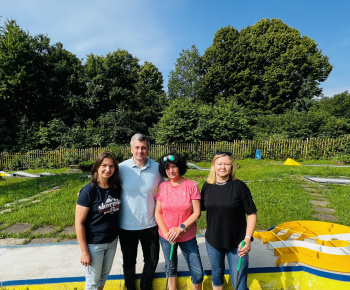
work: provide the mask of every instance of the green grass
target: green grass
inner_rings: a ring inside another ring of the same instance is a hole
[[[310,202],[310,194],[300,185],[307,182],[304,176],[331,177],[350,177],[350,168],[340,167],[331,167],[332,162],[322,162],[304,161],[303,164],[319,164],[324,166],[284,166],[281,161],[261,160],[237,160],[239,167],[236,173],[237,177],[247,183],[251,191],[258,210],[258,219],[257,230],[264,230],[270,227],[287,221],[300,220],[315,220],[312,215],[312,208]],[[28,223],[32,225],[32,229],[46,225],[58,226],[58,230],[45,237],[58,237],[60,231],[65,227],[74,225],[74,213],[78,190],[90,180],[85,176],[89,173],[82,174],[74,173],[66,174],[66,168],[57,170],[38,170],[29,172],[36,173],[47,171],[56,173],[56,175],[37,178],[0,178],[0,212],[11,207],[11,211],[0,214],[0,230],[14,223]],[[316,183],[309,183],[309,187],[314,187],[328,198],[331,207],[335,209],[335,214],[341,224],[350,226],[350,216],[347,211],[350,206],[349,192],[350,186],[330,184],[322,186]],[[209,171],[189,169],[185,175],[188,179],[197,181],[201,190]],[[11,237],[34,238],[29,230],[28,232],[16,235],[0,232],[0,238]],[[198,222],[198,228],[206,228],[205,211]],[[202,168],[209,168],[211,163],[197,163]],[[55,191],[46,191],[56,187]]]

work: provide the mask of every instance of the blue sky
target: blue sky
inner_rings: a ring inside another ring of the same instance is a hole
[[[173,69],[180,52],[184,49],[189,49],[193,44],[197,47],[201,55],[211,45],[215,32],[221,28],[229,25],[234,27],[238,30],[253,25],[261,19],[270,18],[278,18],[291,27],[298,29],[302,35],[308,36],[316,42],[323,53],[329,57],[333,70],[326,81],[320,84],[325,96],[332,96],[350,89],[350,23],[349,19],[350,9],[350,1],[346,0],[327,1],[323,0],[252,0],[248,1],[222,0],[214,1],[202,0],[47,0],[0,0],[0,7],[1,24],[8,19],[14,19],[20,27],[32,35],[42,34],[46,35],[51,39],[51,43],[61,42],[65,48],[81,59],[85,59],[88,54],[105,55],[118,49],[125,49],[135,57],[140,58],[140,65],[145,61],[152,62],[162,72],[165,86],[167,85],[169,72]]]

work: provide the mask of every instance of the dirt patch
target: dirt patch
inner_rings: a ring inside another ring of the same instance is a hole
[[[15,234],[19,234],[27,231],[30,230],[31,226],[30,224],[22,224],[16,223],[7,228],[3,229],[2,232]]]

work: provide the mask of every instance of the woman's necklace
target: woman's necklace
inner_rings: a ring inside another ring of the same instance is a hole
[[[228,183],[226,182],[228,181],[225,181],[221,183],[220,182],[216,182],[216,185],[222,186]]]

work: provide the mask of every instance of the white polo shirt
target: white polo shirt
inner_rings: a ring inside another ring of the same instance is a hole
[[[122,189],[121,194],[120,223],[120,228],[127,230],[140,230],[153,227],[157,225],[154,217],[155,205],[155,191],[162,179],[162,178],[158,170],[158,163],[152,160],[147,157],[147,164],[141,169],[136,165],[132,157],[119,164],[119,171]]]

